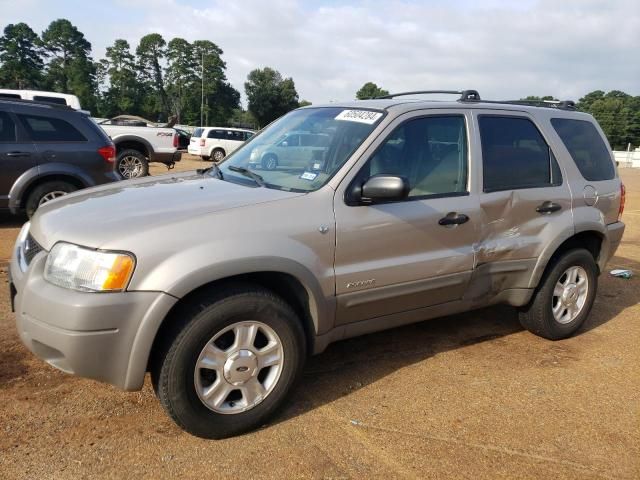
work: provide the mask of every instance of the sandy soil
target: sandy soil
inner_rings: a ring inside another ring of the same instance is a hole
[[[620,248],[608,267],[630,267],[637,275],[629,281],[601,275],[599,293],[590,319],[576,337],[560,342],[545,341],[520,329],[514,309],[499,307],[454,316],[341,342],[309,361],[303,379],[284,411],[272,423],[253,433],[224,441],[206,441],[186,435],[164,415],[147,380],[142,392],[125,393],[107,385],[66,375],[37,360],[20,344],[8,303],[6,267],[0,269],[0,474],[3,479],[154,478],[543,478],[547,479],[640,478],[640,175],[640,171],[622,170],[627,189],[626,233]],[[7,257],[21,221],[0,218],[0,259]]]

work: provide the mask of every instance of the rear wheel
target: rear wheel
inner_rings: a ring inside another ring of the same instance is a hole
[[[274,170],[277,168],[278,164],[278,160],[275,154],[266,154],[262,159],[262,160],[261,164],[263,169],[270,170]]]
[[[567,252],[557,259],[546,271],[534,296],[530,303],[520,311],[519,316],[522,326],[533,333],[548,339],[556,340],[568,337],[578,330],[590,313],[596,295],[598,269],[592,254],[584,249],[575,249]]]
[[[46,182],[34,188],[29,195],[25,204],[25,209],[28,217],[30,217],[34,214],[38,207],[50,201],[74,191],[78,189],[77,186],[65,181],[52,181],[50,182]]]
[[[306,354],[305,339],[299,319],[284,301],[267,290],[257,287],[237,285],[213,294],[209,292],[194,300],[179,313],[183,325],[166,335],[167,343],[152,372],[152,379],[161,404],[176,423],[191,434],[205,438],[222,438],[238,434],[263,425],[282,403],[301,372]]]
[[[116,161],[116,170],[123,179],[140,178],[148,175],[148,162],[145,156],[139,151],[131,149],[127,149],[118,153]]]
[[[214,162],[218,163],[222,161],[225,158],[226,154],[224,150],[219,148],[218,148],[213,151],[211,156]]]

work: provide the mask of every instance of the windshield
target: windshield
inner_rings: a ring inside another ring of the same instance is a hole
[[[279,119],[242,146],[220,165],[224,179],[253,186],[258,184],[254,175],[241,174],[240,170],[249,170],[261,177],[261,182],[265,187],[298,192],[307,192],[315,190],[323,186],[345,162],[371,132],[383,117],[383,112],[372,110],[362,110],[333,107],[327,108],[307,108],[294,111]]]

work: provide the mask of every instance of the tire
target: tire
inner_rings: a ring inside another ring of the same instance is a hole
[[[201,159],[204,161],[209,161],[210,159],[210,157],[208,156],[201,156]]]
[[[546,339],[555,340],[567,338],[580,328],[591,311],[597,290],[598,268],[591,253],[585,249],[574,249],[565,253],[548,266],[530,303],[519,311],[519,319],[522,326],[531,332]]]
[[[274,170],[277,168],[278,164],[278,159],[276,155],[272,154],[267,154],[262,158],[261,165],[263,169],[268,170]]]
[[[211,157],[214,162],[218,163],[225,159],[226,153],[222,148],[217,148],[212,151]]]
[[[37,186],[30,193],[27,198],[25,205],[26,214],[30,219],[39,206],[53,199],[67,194],[77,190],[78,187],[68,182],[62,181],[50,181]]]
[[[148,161],[144,154],[136,150],[131,149],[127,149],[118,153],[116,161],[116,170],[122,179],[140,178],[148,175],[149,168]]]
[[[300,321],[292,310],[283,300],[267,290],[255,286],[238,284],[215,292],[207,291],[195,298],[176,314],[180,324],[164,334],[161,340],[167,342],[161,349],[152,368],[152,379],[155,391],[168,415],[183,429],[197,437],[218,439],[236,435],[256,428],[264,424],[282,404],[301,373],[306,355],[306,341]],[[260,324],[251,347],[239,348],[235,345],[240,337],[233,330],[248,332],[252,324]],[[279,363],[260,369],[258,357],[261,351],[271,351],[280,344],[277,356],[262,357],[267,364],[279,355]],[[204,399],[206,391],[214,391],[209,400]],[[265,390],[254,390],[257,381]],[[206,358],[210,351],[215,361]],[[252,392],[260,391],[252,401]]]

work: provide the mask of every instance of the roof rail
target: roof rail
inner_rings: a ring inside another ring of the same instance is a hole
[[[576,110],[576,105],[574,101],[568,100],[558,101],[560,100],[501,100],[497,101],[493,100],[482,100],[483,103],[498,104],[505,104],[529,106],[553,108],[564,110]],[[461,100],[459,101],[477,101],[475,100]]]
[[[456,94],[460,95],[459,101],[480,101],[480,96],[477,90],[464,90],[460,91],[454,90],[425,90],[423,91],[418,91],[402,92],[398,93],[390,94],[384,96],[374,97],[377,99],[391,99],[400,96],[405,96],[423,94]]]
[[[41,106],[45,106],[58,109],[70,110],[74,110],[73,108],[67,105],[39,100],[34,100],[18,98],[8,97],[9,96],[3,97],[0,93],[0,102],[16,103],[23,104]]]

